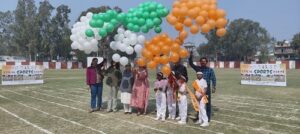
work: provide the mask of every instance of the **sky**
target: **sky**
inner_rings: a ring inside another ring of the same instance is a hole
[[[261,26],[267,29],[271,36],[276,38],[278,40],[291,40],[295,34],[300,32],[300,0],[218,0],[218,7],[226,10],[228,19],[232,20],[240,18],[249,19],[260,23]],[[108,5],[112,7],[119,6],[125,13],[130,8],[137,7],[139,3],[145,2],[150,0],[48,0],[55,8],[62,4],[68,5],[71,9],[70,19],[72,24],[76,21],[81,12],[91,7],[98,7],[104,5]],[[0,11],[4,11],[13,10],[16,8],[18,0],[0,0]],[[177,33],[174,28],[167,24],[165,19],[162,25],[163,31],[167,33],[175,38]],[[202,34],[196,35],[190,35],[187,41],[193,42],[197,44],[206,42]],[[162,4],[170,10],[173,0],[151,0],[152,1],[156,1]],[[155,34],[153,31],[147,34],[148,38],[154,36]],[[43,0],[35,0],[37,4]]]

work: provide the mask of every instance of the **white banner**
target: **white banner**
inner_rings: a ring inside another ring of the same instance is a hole
[[[14,85],[33,84],[40,84],[44,83],[43,77],[44,71],[44,70],[43,66],[39,65],[4,65],[2,69],[2,85]]]
[[[286,74],[286,68],[285,64],[241,64],[241,68],[240,66],[241,72],[241,84],[252,85],[259,85],[278,86],[285,86],[287,85]]]

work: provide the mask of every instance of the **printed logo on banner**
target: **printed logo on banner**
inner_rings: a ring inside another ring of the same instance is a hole
[[[241,84],[250,85],[258,85],[277,86],[285,86],[287,85],[286,74],[286,68],[285,64],[241,64],[240,68],[241,74]]]
[[[44,71],[44,67],[40,65],[4,65],[2,69],[2,85],[13,85],[32,84],[40,84],[44,83],[43,77]]]

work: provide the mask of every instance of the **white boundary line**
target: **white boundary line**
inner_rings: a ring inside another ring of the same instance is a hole
[[[258,122],[265,123],[273,124],[283,126],[292,128],[296,128],[299,129],[300,127],[298,126],[290,125],[282,124],[274,122],[264,121],[253,119],[246,118],[242,117],[233,116],[224,114],[218,113],[218,115],[227,117],[240,119],[243,120],[254,121]]]
[[[50,115],[49,116],[63,120],[67,122],[69,122],[75,125],[77,125],[91,130],[97,132],[104,134],[106,134],[106,133],[100,130],[97,130],[91,127],[87,126],[84,125],[75,121],[69,120],[62,117],[61,117],[54,115],[51,114],[46,112],[33,107],[27,105],[18,101],[10,99],[4,96],[0,95],[0,97],[5,99],[11,101],[15,102],[23,106],[34,110],[42,113],[46,115]]]
[[[267,111],[273,112],[277,110],[272,109],[274,110],[268,109],[254,107],[257,105],[252,105],[250,104],[246,106],[245,105],[244,103],[233,102],[229,103],[223,102],[217,102],[219,103],[223,104],[221,103],[226,103],[226,105],[230,105],[230,107],[237,107],[235,108],[240,107],[255,109]],[[295,115],[299,114],[300,116],[300,113],[295,113],[299,110],[296,109],[291,111],[294,111],[292,112],[284,111],[280,111],[280,113],[293,114],[297,114]]]
[[[220,109],[221,109],[234,112],[248,114],[256,115],[261,116],[268,117],[276,119],[285,120],[290,120],[299,121],[291,118],[278,117],[274,116],[273,116],[262,114],[250,112],[243,111],[233,110],[225,108],[217,107]]]
[[[216,95],[219,96],[228,97],[237,98],[241,98],[245,99],[245,98],[254,100],[259,101],[271,101],[269,102],[273,101],[274,103],[274,99],[269,99],[263,98],[253,97],[245,96],[241,97],[241,96],[227,95]],[[286,102],[291,102],[299,104],[300,103],[300,99],[299,101],[283,100]]]
[[[42,128],[37,125],[32,123],[27,120],[22,118],[15,114],[0,106],[0,110],[1,110],[12,116],[13,116],[18,119],[35,128],[36,128],[41,131],[47,134],[53,134],[53,133],[43,128]]]
[[[76,110],[81,111],[87,113],[86,110],[80,109],[75,107],[69,106],[54,102],[38,98],[27,95],[24,95],[13,91],[7,90],[5,91],[11,92],[15,94],[16,94],[27,97],[38,100],[53,104],[58,105],[64,107],[65,107]],[[146,125],[136,123],[129,121],[116,118],[112,118],[123,122],[129,123],[134,125],[139,126],[153,130],[163,133],[170,133],[164,130],[157,129]],[[112,117],[103,114],[97,113],[95,114],[105,117],[110,118]]]

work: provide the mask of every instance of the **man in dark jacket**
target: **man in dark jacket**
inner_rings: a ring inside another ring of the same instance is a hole
[[[176,62],[172,68],[172,71],[174,71],[176,79],[178,80],[182,74],[187,80],[185,81],[188,82],[188,77],[187,70],[185,66],[181,64],[181,63],[180,59],[177,63]]]
[[[203,77],[207,82],[208,88],[207,86],[208,103],[206,108],[207,114],[209,120],[210,122],[212,110],[211,105],[211,92],[214,93],[215,93],[216,89],[216,79],[215,74],[213,69],[209,67],[207,67],[208,59],[206,57],[202,57],[200,60],[200,66],[196,66],[193,62],[193,53],[191,52],[189,60],[189,65],[197,72],[201,72],[203,73]],[[212,91],[211,88],[211,82],[212,84]]]

